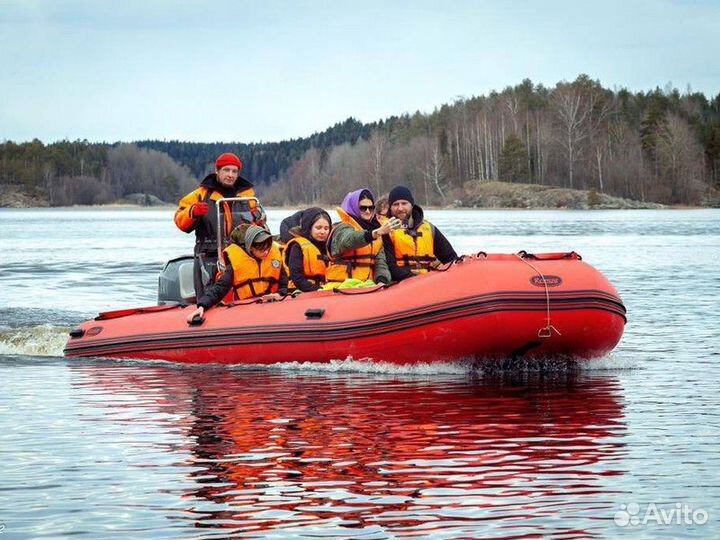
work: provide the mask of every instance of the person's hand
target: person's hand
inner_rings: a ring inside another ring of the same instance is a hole
[[[267,216],[262,208],[256,208],[251,211],[253,218],[253,223],[261,227],[265,227],[267,220]]]
[[[437,270],[442,264],[440,260],[436,259],[429,264],[431,265],[429,265],[432,270]]]
[[[264,301],[278,301],[280,300],[284,297],[278,293],[269,293],[271,294],[267,294],[262,297]]]
[[[402,221],[395,217],[389,219],[378,228],[373,231],[375,237],[388,234],[393,231],[398,229],[402,227]]]
[[[204,309],[202,306],[198,306],[195,310],[188,315],[187,320],[188,323],[191,323],[193,319],[197,316],[201,318],[203,317],[204,313]]]
[[[204,202],[194,204],[191,208],[191,216],[194,218],[207,215],[209,211],[209,207],[208,203]]]

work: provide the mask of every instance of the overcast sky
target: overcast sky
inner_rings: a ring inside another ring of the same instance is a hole
[[[199,141],[260,142],[307,136],[352,116],[365,123],[413,111],[431,112],[436,106],[519,83],[525,78],[550,86],[586,73],[607,87],[649,90],[671,84],[684,92],[688,86],[711,97],[720,93],[720,0],[663,0],[527,1],[521,0],[413,1],[133,0],[0,0],[0,141],[80,139],[113,142],[151,138]]]

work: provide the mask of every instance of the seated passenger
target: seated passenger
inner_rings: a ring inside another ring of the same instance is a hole
[[[278,246],[273,243],[272,236],[265,228],[255,225],[243,224],[235,228],[231,235],[233,243],[223,251],[225,270],[217,281],[208,287],[197,303],[197,308],[187,317],[188,323],[196,316],[202,317],[207,309],[219,303],[229,291],[233,289],[235,299],[246,299],[276,293],[283,295],[287,293],[287,277],[281,263],[281,256]]]
[[[364,281],[369,280],[386,284],[392,280],[386,261],[382,237],[401,226],[400,220],[391,217],[381,225],[375,215],[374,197],[370,189],[360,189],[347,194],[340,207],[336,210],[342,221],[334,225],[327,242],[330,261],[326,274],[327,283],[341,283],[350,277]]]
[[[378,219],[383,218],[387,218],[389,210],[389,201],[387,196],[383,196],[377,200],[375,207],[376,215]]]
[[[403,227],[383,238],[390,271],[394,281],[400,281],[417,274],[425,273],[442,264],[451,262],[458,258],[457,254],[445,236],[433,225],[424,219],[424,213],[422,208],[415,204],[413,194],[406,186],[396,186],[389,192],[389,217],[401,220]]]
[[[300,226],[301,219],[304,212],[304,210],[298,210],[298,211],[282,220],[280,224],[279,240],[282,245],[286,245],[294,236],[291,230],[295,229]]]
[[[325,210],[317,207],[312,207],[301,212],[300,225],[289,230],[293,237],[285,246],[284,257],[287,272],[289,276],[289,291],[298,290],[305,292],[313,291],[322,288],[326,281],[325,277],[328,260],[326,252],[326,242],[330,232],[331,224],[331,218]]]

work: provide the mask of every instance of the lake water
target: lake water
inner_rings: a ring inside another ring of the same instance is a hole
[[[720,210],[574,211],[428,211],[428,217],[444,231],[459,252],[576,251],[613,281],[628,308],[628,326],[617,351],[577,372],[523,364],[504,371],[470,372],[466,366],[394,368],[341,361],[322,367],[290,365],[261,369],[181,366],[62,358],[62,350],[69,328],[101,311],[156,303],[157,274],[165,260],[191,251],[193,239],[174,228],[171,209],[137,210],[44,209],[40,210],[0,210],[0,460],[0,539],[84,536],[90,538],[514,538],[716,537],[720,536]],[[269,209],[273,232],[290,211]]]

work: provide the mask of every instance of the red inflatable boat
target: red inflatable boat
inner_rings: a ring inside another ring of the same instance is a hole
[[[185,319],[194,306],[165,305],[103,313],[72,331],[64,352],[69,357],[107,357],[137,359],[157,359],[183,363],[264,364],[291,362],[326,362],[351,358],[398,364],[508,358],[524,356],[561,357],[588,359],[606,355],[620,341],[626,320],[626,310],[617,292],[604,276],[573,253],[521,254],[472,255],[431,273],[412,278],[392,286],[305,293],[278,301],[255,299],[210,309],[201,324],[189,325]]]

